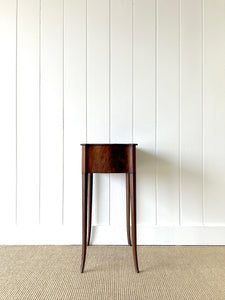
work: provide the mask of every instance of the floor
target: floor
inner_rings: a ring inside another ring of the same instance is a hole
[[[138,246],[138,253],[140,273],[135,273],[133,263],[131,246],[88,246],[85,272],[81,275],[80,270],[81,246],[0,246],[0,255],[1,259],[0,270],[0,300],[27,299],[122,299],[126,300],[147,299],[202,299],[225,300],[225,247],[209,246]]]

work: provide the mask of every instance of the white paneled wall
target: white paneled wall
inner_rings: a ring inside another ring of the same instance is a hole
[[[110,1],[110,53],[110,142],[115,143],[121,143],[132,142],[132,114],[133,110],[132,75],[132,18],[133,12],[132,1],[128,0],[117,0],[113,1]],[[126,205],[124,201],[126,197],[125,188],[125,174],[111,174],[110,179],[110,226],[121,226],[125,225],[126,215]]]
[[[185,225],[202,225],[203,219],[203,122],[203,34],[203,4],[202,0],[191,0],[189,1],[182,1],[180,8],[180,130],[180,206],[180,222]]]
[[[225,0],[17,0],[0,1],[0,222],[0,244],[79,244],[81,240],[81,151],[80,143],[126,143],[137,142],[137,215],[139,244],[225,244],[225,24]],[[104,175],[94,175],[93,231],[92,244],[126,244],[125,217],[125,174]]]
[[[103,0],[93,0],[87,2],[87,133],[87,143],[94,143],[95,141],[102,142],[109,142],[109,75],[109,1]],[[108,225],[109,219],[109,175],[95,175],[95,187],[93,195],[93,225],[97,225],[99,223]]]
[[[16,103],[17,109],[17,191],[17,210],[16,208],[17,218],[16,223],[21,224],[30,224],[30,226],[38,224],[39,220],[39,101],[40,97],[39,90],[39,7],[39,1],[22,0],[19,4],[18,9],[17,38],[17,99]]]
[[[0,1],[0,80],[0,139],[1,143],[0,150],[0,219],[1,227],[6,225],[6,228],[12,224],[16,223],[17,214],[16,209],[17,187],[16,183],[17,171],[16,165],[17,155],[17,140],[16,136],[17,114],[16,112],[17,108],[16,102],[18,97],[17,92],[17,82],[16,78],[17,60],[17,35],[16,31],[17,25],[17,6],[16,1]]]
[[[225,166],[225,158],[224,160],[225,146],[224,132],[225,126],[225,54],[225,41],[224,37],[225,21],[225,1],[206,1],[204,7],[204,54],[203,58],[204,64],[204,76],[203,91],[204,95],[203,112],[203,140],[204,144],[203,155],[204,160],[203,179],[204,206],[203,217],[205,224],[215,225],[213,224],[223,225],[225,220],[224,214],[225,210],[225,190],[224,186]]]
[[[156,169],[156,79],[156,63],[155,59],[156,47],[156,11],[157,7],[155,1],[150,1],[142,0],[135,3],[133,23],[133,140],[139,143],[138,150],[141,145],[141,151],[137,151],[137,192],[138,196],[137,209],[137,218],[143,224],[148,224],[152,226],[156,225]],[[145,194],[147,196],[147,202]]]
[[[157,4],[157,21],[156,25],[157,33],[156,41],[157,45],[156,61],[157,59],[156,79],[157,83],[156,92],[156,155],[157,156],[156,169],[157,208],[156,221],[156,225],[170,225],[174,226],[179,225],[179,158],[179,144],[180,140],[179,129],[180,122],[179,107],[180,103],[179,94],[180,85],[179,84],[179,77],[180,57],[179,48],[180,44],[179,39],[179,15],[180,5],[179,0],[159,0]]]

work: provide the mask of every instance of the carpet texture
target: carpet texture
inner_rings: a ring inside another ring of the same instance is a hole
[[[0,300],[27,299],[77,299],[122,299],[126,300],[147,299],[202,299],[225,300],[225,247],[173,246],[138,246],[138,253],[140,273],[135,274],[131,247],[125,246],[88,246],[87,253],[85,271],[82,275],[80,271],[81,246],[0,246]]]

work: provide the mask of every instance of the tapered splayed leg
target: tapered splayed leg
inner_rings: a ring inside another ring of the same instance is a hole
[[[93,182],[93,175],[94,174],[90,173],[88,175],[88,231],[87,244],[88,246],[90,242],[91,232],[92,216],[92,198]]]
[[[130,232],[130,182],[129,173],[127,173],[126,176],[126,214],[127,230],[127,235],[128,245],[132,246],[131,245]]]
[[[80,271],[82,274],[84,270],[85,261],[86,257],[86,249],[87,243],[86,245],[87,237],[87,180],[87,173],[83,173],[82,176],[82,255]]]
[[[137,255],[136,236],[136,175],[137,174],[133,173],[131,174],[130,175],[130,184],[131,190],[130,188],[131,194],[131,210],[132,228],[132,242],[133,258],[136,272],[139,273],[138,262]]]

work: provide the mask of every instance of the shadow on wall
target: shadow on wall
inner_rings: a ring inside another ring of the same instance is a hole
[[[196,214],[195,219],[200,221],[200,217],[202,202],[202,162],[197,161],[191,164],[191,158],[185,164],[183,161],[180,170],[179,156],[174,159],[165,154],[164,156],[160,155],[155,156],[154,152],[144,150],[139,147],[137,150],[136,160],[137,168],[137,223],[155,225],[157,217],[159,223],[169,223],[178,225],[179,219],[179,197],[182,197],[182,208],[190,210],[189,214]],[[94,179],[94,211],[95,219],[107,224],[108,218],[106,214],[108,211],[107,201],[105,201],[109,194],[108,188],[109,186],[109,177],[105,174],[95,174]],[[124,174],[118,174],[116,178],[116,183],[119,188],[118,193],[113,193],[121,197],[121,201],[117,201],[117,203],[124,201],[123,205],[125,209],[125,178]],[[157,192],[158,209],[156,217],[156,194]],[[181,196],[180,193],[180,181],[181,183]],[[189,200],[192,202],[189,206]],[[196,209],[196,213],[192,211]]]
[[[136,161],[137,183],[136,182],[137,188],[137,223],[147,223],[154,224],[155,220],[155,165],[155,155],[149,151],[141,150],[140,147],[137,147],[136,157]]]
[[[179,221],[179,197],[182,197],[184,201],[187,200],[184,204],[184,208],[189,205],[188,200],[192,200],[192,205],[190,206],[190,210],[196,209],[201,212],[202,198],[202,161],[195,160],[190,158],[187,162],[182,162],[180,167],[179,156],[173,158],[165,154],[164,156],[160,155],[155,156],[155,153],[137,148],[137,198],[137,223],[149,223],[154,225],[156,220],[156,192],[157,194],[158,204],[160,201],[160,205],[158,208],[158,215],[166,218],[165,222],[175,223]]]

